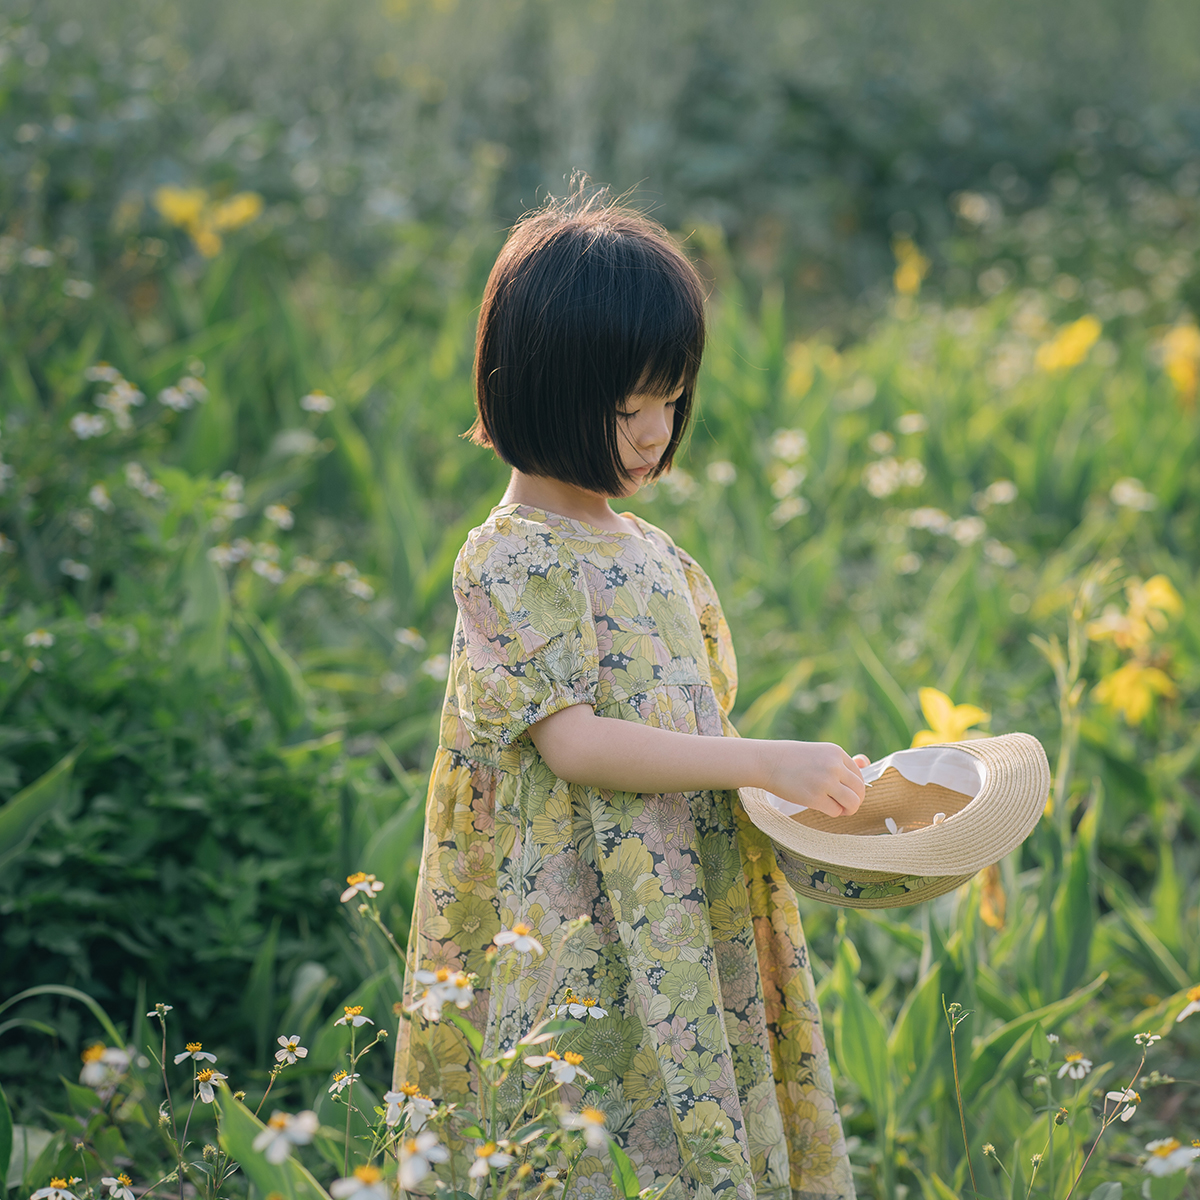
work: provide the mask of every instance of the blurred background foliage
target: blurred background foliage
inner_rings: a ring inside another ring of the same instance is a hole
[[[311,1103],[337,1056],[328,1016],[350,996],[386,1021],[400,984],[381,945],[351,931],[336,902],[342,875],[359,868],[384,878],[387,920],[405,937],[453,610],[448,583],[456,550],[502,491],[503,468],[457,439],[470,422],[474,306],[505,226],[578,167],[637,197],[683,238],[713,285],[712,334],[694,437],[674,474],[635,503],[707,565],[726,603],[743,671],[737,718],[743,734],[831,739],[879,757],[923,727],[917,689],[929,685],[987,710],[991,729],[1035,732],[1059,765],[1056,815],[1022,853],[956,899],[886,917],[806,913],[864,1194],[963,1185],[939,992],[972,1008],[972,1120],[1023,1152],[1044,1096],[1023,1072],[1038,1019],[1100,1056],[1200,979],[1200,813],[1196,790],[1198,462],[1196,451],[1200,15],[1179,0],[968,7],[939,1],[843,6],[503,2],[343,4],[3,3],[0,26],[0,1003],[37,984],[71,984],[93,995],[135,1041],[155,1000],[175,1004],[180,1037],[200,1037],[260,1091],[277,1032],[318,1040],[280,1094]],[[38,995],[1,1013],[0,1075],[21,1119],[35,1124],[56,1072],[72,1076],[92,1020],[68,998]],[[1146,1138],[1197,1122],[1195,1104],[1166,1084],[1143,1109]],[[1163,1072],[1200,1052],[1182,1025]],[[860,1059],[875,1037],[889,1057],[884,1079]],[[1138,590],[1161,574],[1173,592]]]

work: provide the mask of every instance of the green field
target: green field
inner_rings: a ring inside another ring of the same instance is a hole
[[[44,111],[26,17],[7,28],[11,172],[0,227],[0,1080],[19,1127],[53,1133],[40,1162],[19,1160],[8,1180],[21,1200],[56,1176],[111,1173],[126,1154],[143,1181],[165,1157],[153,1125],[162,1085],[145,1072],[122,1115],[88,1116],[89,1095],[62,1092],[87,1044],[158,1038],[144,1014],[158,1001],[175,1006],[174,1032],[217,1050],[234,1086],[261,1097],[278,1032],[300,1033],[312,1052],[272,1092],[292,1108],[313,1105],[341,1060],[340,1005],[359,1004],[387,1024],[402,981],[382,935],[350,924],[337,900],[343,876],[361,868],[387,881],[380,912],[397,939],[405,938],[454,609],[449,587],[454,554],[504,490],[503,466],[459,437],[473,419],[470,369],[475,305],[500,236],[486,154],[476,162],[477,210],[396,224],[363,262],[285,195],[223,168],[176,181],[207,192],[164,194],[150,172],[124,176],[91,144],[89,218],[69,228],[72,151]],[[741,666],[736,722],[744,736],[831,740],[878,758],[928,726],[918,693],[928,687],[986,711],[983,732],[1029,731],[1044,741],[1056,777],[1050,810],[1026,847],[961,891],[918,909],[846,914],[814,906],[804,912],[861,1196],[1066,1196],[1112,1101],[1139,1074],[1137,1032],[1163,1033],[1140,1071],[1136,1112],[1104,1133],[1075,1195],[1141,1194],[1147,1142],[1200,1137],[1200,1016],[1175,1023],[1200,975],[1200,620],[1200,458],[1197,434],[1197,182],[1185,165],[1132,177],[1058,167],[1041,203],[1007,207],[988,190],[955,192],[936,245],[900,232],[873,289],[821,325],[715,223],[678,219],[675,229],[712,283],[711,332],[693,433],[672,474],[632,503],[707,567],[725,604]],[[943,999],[968,1011],[954,1043],[965,1113],[960,1121]],[[382,1092],[389,1074],[383,1054],[362,1064],[365,1081]],[[109,1016],[111,1030],[78,997],[24,988],[79,988]],[[1155,1182],[1152,1196],[1178,1195],[1183,1173]],[[1065,1071],[1068,1052],[1093,1063],[1080,1080]],[[342,1163],[311,1157],[322,1180]]]

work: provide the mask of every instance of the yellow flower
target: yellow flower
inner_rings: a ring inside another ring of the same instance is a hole
[[[918,693],[922,711],[931,728],[917,731],[912,743],[913,747],[964,740],[969,729],[973,726],[990,720],[990,714],[971,704],[955,705],[950,697],[935,688],[924,687]]]
[[[1099,701],[1114,711],[1122,713],[1128,723],[1134,725],[1140,724],[1150,712],[1155,694],[1172,699],[1178,692],[1172,679],[1161,669],[1134,660],[1126,663],[1100,681],[1095,688],[1095,695]]]
[[[1179,401],[1189,408],[1195,402],[1197,386],[1200,381],[1200,329],[1191,321],[1175,325],[1162,339],[1161,347],[1165,372],[1174,385]]]
[[[1126,583],[1127,612],[1123,614],[1114,606],[1108,606],[1100,618],[1087,624],[1088,637],[1095,641],[1111,639],[1119,649],[1136,651],[1144,649],[1150,642],[1154,631],[1163,631],[1167,625],[1167,615],[1177,615],[1183,612],[1183,601],[1174,587],[1165,575],[1159,574],[1144,582],[1135,578]]]
[[[106,1049],[104,1043],[95,1043],[84,1050],[81,1055],[81,1058],[84,1063],[89,1063],[97,1061],[101,1059]]]
[[[901,296],[914,296],[919,292],[922,281],[928,272],[930,261],[920,251],[910,237],[898,236],[893,241],[893,250],[897,263],[894,275],[894,287]]]
[[[262,196],[252,192],[238,193],[216,204],[210,201],[207,191],[202,188],[182,188],[169,185],[157,189],[154,195],[154,205],[167,222],[183,229],[188,233],[197,249],[204,257],[216,257],[224,245],[219,232],[236,230],[258,218],[263,208]]]
[[[1081,363],[1100,336],[1102,329],[1100,322],[1094,316],[1086,315],[1059,330],[1055,337],[1038,348],[1036,359],[1037,366],[1046,371],[1055,372],[1067,369]]]

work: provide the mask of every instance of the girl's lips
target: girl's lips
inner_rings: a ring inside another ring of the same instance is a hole
[[[646,464],[641,466],[628,468],[628,473],[634,475],[643,475],[648,473],[654,469],[658,464]]]

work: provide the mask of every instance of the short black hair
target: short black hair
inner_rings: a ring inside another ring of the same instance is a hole
[[[665,394],[680,386],[672,436],[651,478],[668,470],[688,422],[705,339],[704,288],[696,269],[661,226],[637,211],[613,202],[602,192],[549,203],[515,224],[488,278],[479,317],[475,359],[476,420],[469,434],[474,443],[492,447],[504,462],[527,474],[553,478],[605,495],[620,495],[630,477],[622,467],[617,414],[626,397],[639,390]]]

